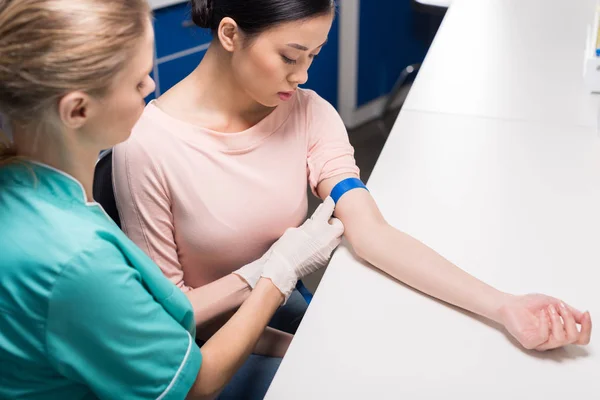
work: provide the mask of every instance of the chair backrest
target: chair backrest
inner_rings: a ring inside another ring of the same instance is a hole
[[[412,0],[412,8],[416,11],[426,15],[443,17],[448,9],[452,5],[452,0]]]
[[[412,0],[415,1],[415,2],[425,6],[431,6],[436,7],[449,8],[452,3],[452,0]]]
[[[112,149],[102,153],[96,165],[95,170],[93,186],[93,194],[95,201],[101,205],[109,216],[113,219],[118,226],[121,227],[119,214],[117,209],[112,181]]]

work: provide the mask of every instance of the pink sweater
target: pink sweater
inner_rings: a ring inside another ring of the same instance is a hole
[[[184,291],[201,286],[223,277],[240,267],[260,257],[287,228],[299,226],[305,219],[307,211],[307,182],[313,190],[322,180],[344,173],[359,173],[345,127],[335,109],[315,92],[299,89],[293,99],[280,105],[267,117],[250,129],[237,133],[219,133],[175,119],[150,102],[128,141],[116,147],[113,158],[115,194],[124,232],[160,266],[166,276]]]

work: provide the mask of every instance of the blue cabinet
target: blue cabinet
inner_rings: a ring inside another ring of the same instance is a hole
[[[145,99],[149,101],[164,93],[194,70],[201,60],[212,39],[210,31],[196,27],[191,20],[191,7],[189,2],[183,2],[175,5],[155,10],[154,22],[156,55],[154,71],[158,73],[153,77],[156,84],[156,91]]]
[[[388,0],[368,1],[362,0],[360,4],[360,15],[357,101],[359,107],[379,97],[389,93],[400,73],[405,67],[411,64],[422,62],[428,49],[428,42],[417,33],[424,24],[418,20],[411,6],[411,0]]]
[[[179,4],[156,10],[154,24],[155,33],[156,55],[159,60],[163,57],[191,49],[211,41],[211,34],[209,29],[201,29],[194,25],[191,19],[191,6],[189,2],[184,2]]]
[[[183,79],[193,71],[198,65],[202,59],[205,53],[205,50],[187,55],[159,64],[158,69],[158,74],[161,85],[161,93],[163,93]]]

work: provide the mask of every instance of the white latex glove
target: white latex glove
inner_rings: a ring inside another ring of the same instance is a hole
[[[317,209],[312,216],[301,227],[288,229],[283,235],[270,249],[265,256],[263,267],[262,277],[270,279],[285,297],[286,301],[294,289],[298,280],[318,270],[326,265],[333,251],[340,243],[344,228],[341,221],[332,217],[335,206],[334,202],[329,196]]]
[[[264,265],[270,256],[270,248],[260,259],[256,260],[251,263],[246,265],[235,271],[232,273],[240,276],[253,290],[261,277],[264,267]]]
[[[271,259],[273,250],[284,237],[288,248],[284,250],[280,249],[280,255],[271,260],[271,264],[282,263],[280,259],[290,253],[288,264],[295,262],[299,264],[299,268],[307,268],[304,264],[308,266],[308,270],[298,276],[289,278],[294,279],[290,293],[295,286],[296,281],[326,265],[334,249],[339,245],[343,231],[343,224],[335,218],[331,219],[331,226],[328,222],[336,205],[329,196],[317,209],[310,218],[300,228],[290,228],[261,258],[250,263],[233,272],[244,280],[253,290],[261,276],[267,261]],[[304,234],[291,233],[298,230],[302,230]],[[274,282],[282,292],[280,285]],[[284,293],[286,300],[289,294]],[[309,262],[311,257],[315,260]]]

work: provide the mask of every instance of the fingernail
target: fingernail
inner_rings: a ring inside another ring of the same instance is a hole
[[[566,310],[567,310],[567,306],[562,302],[561,301],[559,305],[561,309]]]
[[[555,307],[552,305],[550,305],[549,308],[551,314],[553,315],[557,315],[557,311]]]

